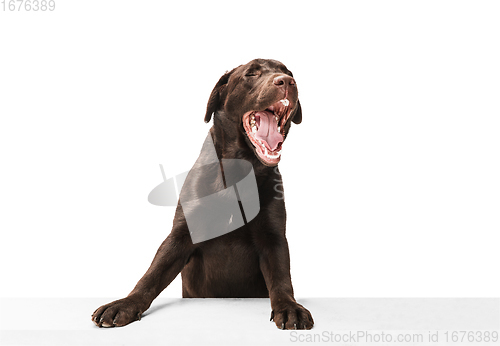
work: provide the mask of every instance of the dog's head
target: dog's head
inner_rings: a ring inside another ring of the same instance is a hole
[[[302,112],[298,97],[297,86],[292,74],[283,64],[275,60],[255,59],[228,72],[221,77],[211,93],[208,103],[204,122],[209,122],[213,113],[220,117],[224,126],[232,126],[236,132],[245,137],[246,144],[251,148],[259,160],[266,166],[276,166],[280,160],[282,145],[288,133],[292,121],[298,125],[302,119]]]

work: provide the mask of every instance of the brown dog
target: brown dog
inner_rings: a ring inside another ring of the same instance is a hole
[[[303,118],[296,84],[292,74],[282,63],[272,60],[256,59],[223,75],[213,89],[208,102],[205,122],[209,122],[214,114],[214,124],[210,132],[218,159],[244,159],[252,164],[256,179],[260,209],[257,216],[238,229],[219,237],[193,244],[181,202],[177,206],[172,231],[160,247],[149,269],[127,297],[99,307],[92,316],[93,322],[100,327],[124,326],[140,318],[160,292],[181,272],[182,277],[183,297],[192,298],[255,297],[270,297],[272,310],[271,318],[280,329],[311,329],[314,323],[310,312],[295,300],[291,281],[289,251],[285,231],[286,214],[282,191],[276,190],[276,181],[281,181],[281,176],[276,166],[280,160],[282,145],[289,131],[292,122],[299,124]],[[190,172],[182,189],[199,193],[220,179],[220,170],[197,169]],[[202,162],[208,154],[204,146],[196,163]]]

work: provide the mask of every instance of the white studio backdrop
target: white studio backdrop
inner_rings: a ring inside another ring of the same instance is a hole
[[[284,147],[280,169],[283,175],[288,215],[287,233],[291,251],[292,278],[297,297],[477,297],[498,296],[500,285],[498,278],[500,213],[500,20],[500,3],[493,1],[379,1],[297,2],[81,1],[57,0],[54,12],[0,11],[0,258],[2,277],[0,297],[120,297],[126,295],[145,272],[162,240],[170,233],[174,209],[154,206],[146,201],[149,191],[162,181],[159,163],[170,177],[191,168],[211,125],[202,122],[208,96],[221,74],[254,58],[271,58],[283,61],[296,77],[303,110],[303,123],[292,128]],[[161,296],[181,297],[180,276]]]

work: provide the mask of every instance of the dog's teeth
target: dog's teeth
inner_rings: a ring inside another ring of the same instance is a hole
[[[274,153],[269,153],[267,149],[267,148],[264,147],[264,154],[267,158],[272,159],[277,159],[281,154],[281,150]]]
[[[289,105],[289,101],[288,99],[284,99],[279,101],[286,107]]]
[[[276,159],[280,157],[281,155],[281,148],[280,150],[273,153],[270,153],[267,148],[262,141],[263,140],[257,140],[262,146],[264,156],[269,159]]]

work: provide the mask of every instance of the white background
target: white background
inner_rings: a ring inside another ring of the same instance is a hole
[[[207,99],[218,78],[226,71],[257,57],[282,60],[296,77],[303,109],[303,124],[293,127],[284,147],[280,169],[283,173],[288,216],[287,233],[290,245],[293,282],[297,297],[498,296],[500,285],[498,278],[500,214],[500,4],[495,1],[415,1],[263,2],[69,1],[57,0],[55,12],[0,12],[0,231],[1,296],[76,297],[125,296],[148,267],[161,241],[169,234],[174,208],[152,206],[147,200],[148,192],[163,180],[158,165],[162,163],[170,176],[187,170],[195,160],[210,126],[202,121]],[[181,297],[180,277],[161,294],[165,297]]]

